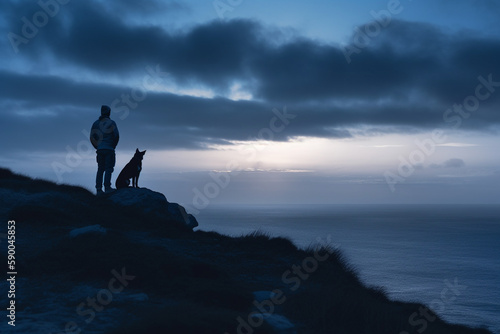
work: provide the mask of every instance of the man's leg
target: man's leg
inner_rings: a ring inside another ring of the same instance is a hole
[[[105,158],[106,163],[105,170],[104,183],[105,191],[109,191],[114,189],[111,188],[111,182],[112,174],[114,170],[115,162],[115,152],[110,150],[106,152],[106,160]]]
[[[96,190],[98,194],[103,191],[102,190],[103,180],[103,175],[105,171],[105,160],[102,153],[98,152],[97,153],[96,159],[98,166],[96,177]]]

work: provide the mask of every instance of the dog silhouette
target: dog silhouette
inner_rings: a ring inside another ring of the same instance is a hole
[[[145,154],[146,150],[141,152],[137,149],[132,159],[125,166],[120,173],[115,183],[117,189],[129,187],[130,183],[130,179],[132,179],[132,187],[138,188],[138,181],[142,168],[142,161]]]

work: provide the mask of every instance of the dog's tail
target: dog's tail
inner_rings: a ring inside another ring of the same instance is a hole
[[[116,189],[125,188],[129,186],[130,182],[130,180],[125,178],[122,172],[121,172],[116,180],[115,184],[116,188]]]

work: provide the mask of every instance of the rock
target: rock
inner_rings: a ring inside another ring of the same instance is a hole
[[[72,239],[81,235],[90,234],[105,235],[107,231],[105,228],[98,224],[94,225],[93,225],[75,229],[73,229],[69,234]]]
[[[283,315],[277,314],[277,305],[274,305],[273,300],[284,298],[278,296],[275,292],[269,291],[253,291],[254,301],[260,304],[267,300],[269,303],[273,303],[274,307],[270,313],[266,312],[262,313],[262,310],[256,309],[254,316],[261,319],[273,328],[274,333],[285,334],[295,334],[297,333],[295,325],[287,318]]]
[[[188,214],[189,222],[189,226],[193,226],[193,228],[198,226],[199,225],[197,220],[192,214]]]
[[[195,217],[190,214],[187,214],[185,208],[180,205],[176,203],[169,203],[168,206],[168,211],[177,221],[181,221],[185,223],[188,227],[192,228],[192,229],[198,226],[198,223]]]
[[[254,316],[262,319],[274,329],[274,333],[285,334],[296,334],[297,332],[293,323],[291,323],[289,319],[282,315],[277,314],[263,313],[258,313]]]
[[[166,198],[162,193],[156,192],[146,188],[131,188],[125,188],[119,189],[111,193],[107,196],[109,200],[114,202],[123,206],[132,206],[138,209],[142,210],[146,213],[155,212],[162,212],[169,203]]]
[[[117,204],[128,207],[133,207],[134,209],[141,210],[146,214],[152,213],[161,218],[167,220],[173,220],[181,223],[192,229],[198,226],[198,223],[195,217],[187,213],[184,207],[176,203],[169,203],[164,195],[146,188],[133,188],[123,188],[106,195],[108,199]]]
[[[277,297],[276,293],[275,293],[271,291],[255,291],[253,292],[254,300],[260,303],[261,302],[265,300],[273,300],[271,299]]]

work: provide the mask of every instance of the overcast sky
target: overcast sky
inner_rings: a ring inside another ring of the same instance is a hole
[[[2,146],[0,165],[26,174],[94,189],[95,155],[87,139],[92,122],[99,116],[101,104],[110,105],[121,134],[114,177],[132,156],[135,148],[147,149],[140,185],[165,193],[168,199],[200,210],[213,203],[500,203],[500,158],[498,152],[500,116],[500,2],[492,0],[312,1],[257,0],[125,1],[12,0],[0,2],[1,55],[0,70],[0,139]]]

